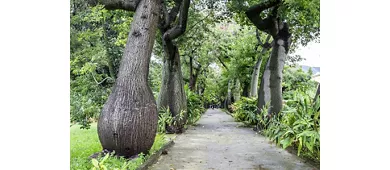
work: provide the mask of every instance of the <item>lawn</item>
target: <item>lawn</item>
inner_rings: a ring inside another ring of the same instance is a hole
[[[84,129],[80,129],[80,125],[75,125],[70,128],[70,169],[75,170],[90,170],[93,166],[92,161],[88,157],[93,154],[102,150],[98,137],[97,130],[97,124],[93,123],[90,129],[86,130]],[[105,161],[104,165],[109,169],[121,168],[125,163],[129,163],[128,168],[132,170],[135,169],[143,163],[145,159],[139,158],[141,157],[129,161],[125,159],[121,158],[120,159],[112,157],[110,157]],[[149,153],[153,153],[161,148],[164,144],[168,142],[167,137],[163,134],[157,134],[155,141]]]

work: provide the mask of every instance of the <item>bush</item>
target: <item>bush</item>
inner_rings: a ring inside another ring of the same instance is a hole
[[[243,122],[248,125],[255,125],[258,123],[258,119],[256,114],[257,110],[257,100],[256,98],[252,98],[242,97],[240,100],[232,104],[232,109],[233,113],[232,115],[236,121],[240,121]]]
[[[314,104],[311,97],[304,93],[296,91],[295,94],[295,98],[293,101],[289,101],[280,114],[271,118],[263,132],[263,134],[270,138],[271,141],[273,141],[284,148],[291,146],[297,149],[298,153],[298,156],[302,154],[306,157],[319,161],[320,157],[320,113],[319,109],[320,105],[320,100],[318,99]],[[262,113],[263,115],[267,113]]]
[[[187,102],[187,124],[193,124],[200,119],[201,115],[205,112],[204,103],[201,96],[195,93],[188,89],[188,88],[187,84],[185,87]]]

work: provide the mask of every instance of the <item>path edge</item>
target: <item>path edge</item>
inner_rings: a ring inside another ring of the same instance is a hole
[[[156,152],[154,154],[150,155],[148,159],[135,170],[147,170],[149,167],[157,162],[163,151],[173,146],[174,144],[174,140],[172,139],[163,146]]]

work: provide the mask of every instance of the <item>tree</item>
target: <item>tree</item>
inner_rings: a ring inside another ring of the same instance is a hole
[[[271,37],[269,34],[264,41],[265,42],[262,42],[259,34],[258,29],[256,29],[256,36],[258,40],[258,43],[255,49],[256,52],[259,46],[262,46],[262,50],[253,69],[251,79],[250,88],[249,97],[257,97],[258,93],[257,91],[258,87],[258,82],[260,71],[262,64],[263,59],[267,58],[265,56],[265,55],[272,46],[273,42],[269,43],[269,41]],[[263,73],[262,74],[263,76]]]
[[[319,34],[319,1],[309,1],[305,0],[293,1],[270,0],[268,1],[264,1],[258,4],[251,6],[245,13],[249,20],[260,30],[272,36],[275,42],[273,46],[268,69],[270,70],[270,85],[271,97],[269,114],[273,113],[278,114],[282,108],[282,72],[284,67],[284,63],[290,48],[292,41],[292,36],[290,26],[293,26],[293,32],[298,33],[303,26],[303,31],[299,32],[303,35],[295,36],[294,38],[294,42],[299,39],[301,43],[306,44],[308,40],[316,39],[316,34]],[[296,15],[297,10],[302,13],[306,14],[307,16],[301,15]],[[259,16],[264,12],[268,17]],[[312,23],[306,22],[306,19],[310,19]],[[297,21],[296,17],[301,17]],[[306,7],[307,11],[304,11]],[[291,23],[295,21],[299,22]]]
[[[184,90],[184,84],[182,76],[180,57],[178,46],[174,44],[173,40],[184,34],[187,26],[188,11],[190,4],[190,0],[176,0],[175,5],[168,13],[166,5],[164,2],[162,7],[163,15],[163,19],[160,20],[159,28],[162,36],[162,44],[164,51],[162,79],[160,91],[157,102],[158,106],[158,109],[165,108],[169,108],[172,116],[176,120],[176,124],[166,128],[168,133],[181,133],[184,127],[186,120],[187,115],[185,113],[183,118],[179,121],[178,116],[181,112],[186,112],[187,106],[186,103],[186,98]],[[176,18],[180,11],[179,20],[179,24],[174,25]]]
[[[155,1],[145,0],[125,1],[119,0],[101,0],[100,3],[104,4],[106,9],[122,9],[131,11],[135,11],[128,38],[115,84],[112,91],[103,107],[98,123],[98,135],[103,148],[112,151],[121,156],[128,157],[141,153],[147,153],[153,144],[157,129],[157,123],[158,117],[156,103],[148,83],[149,64],[157,28],[161,3],[157,0]]]

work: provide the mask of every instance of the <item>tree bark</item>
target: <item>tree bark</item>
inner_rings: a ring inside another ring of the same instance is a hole
[[[163,108],[169,107],[172,117],[175,117],[179,115],[181,111],[187,111],[187,103],[185,94],[184,89],[184,83],[182,77],[182,75],[179,52],[177,47],[170,42],[163,40],[165,54],[164,59],[161,86],[157,102],[159,110]],[[177,126],[167,127],[167,133],[181,133],[183,129],[186,118],[186,114],[184,114],[184,121],[177,122]],[[169,46],[172,45],[174,49],[170,50],[166,47]]]
[[[177,46],[173,42],[174,39],[179,37],[185,32],[187,23],[188,13],[188,9],[190,4],[190,0],[180,0],[175,2],[175,7],[171,9],[169,15],[164,4],[163,9],[163,13],[165,20],[160,20],[160,30],[162,34],[162,41],[165,54],[164,56],[164,60],[162,76],[162,81],[157,103],[159,109],[169,107],[172,116],[176,122],[176,125],[173,125],[166,128],[168,133],[180,133],[183,131],[184,127],[187,117],[187,102],[184,90],[184,85],[182,73],[181,68],[179,51]],[[174,26],[170,25],[176,20],[177,11],[180,7],[179,23]],[[179,116],[182,111],[184,114],[179,122]]]
[[[270,72],[269,68],[270,58],[269,56],[267,63],[265,67],[265,69],[262,75],[262,79],[259,91],[258,92],[258,112],[259,114],[263,107],[263,106],[270,101],[270,90],[269,86],[270,82],[269,83],[270,77]]]
[[[272,52],[270,58],[269,68],[270,72],[270,84],[269,84],[271,95],[271,102],[269,110],[269,114],[278,114],[281,110],[283,105],[282,100],[283,102],[282,91],[282,81],[283,71],[285,60],[287,53],[285,46],[284,47],[285,42],[282,38],[278,38],[277,40],[276,38],[276,43],[274,44]]]
[[[149,64],[155,37],[157,28],[157,23],[159,18],[160,0],[141,0],[139,6],[136,10],[128,37],[126,46],[117,78],[113,90],[105,104],[100,115],[97,128],[100,141],[104,150],[114,151],[118,156],[130,157],[142,153],[148,153],[148,150],[152,147],[157,130],[158,115],[157,110],[156,103],[148,83]]]

